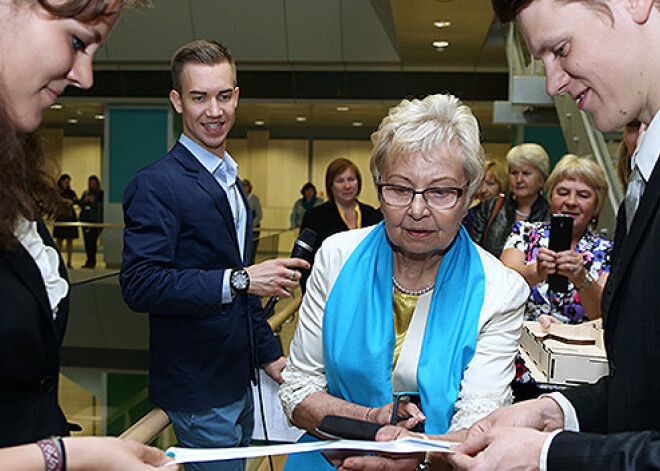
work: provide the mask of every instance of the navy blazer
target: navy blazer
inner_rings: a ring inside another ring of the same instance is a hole
[[[120,280],[124,300],[134,311],[149,312],[150,330],[150,366],[149,389],[151,402],[167,410],[178,411],[202,410],[223,406],[239,399],[247,390],[251,374],[251,365],[257,361],[250,353],[250,327],[259,363],[263,365],[278,358],[281,351],[272,331],[264,318],[260,298],[250,295],[239,295],[229,304],[222,304],[222,281],[226,270],[248,265],[251,250],[252,216],[249,210],[244,255],[241,259],[232,214],[225,192],[214,178],[184,146],[178,143],[164,157],[138,172],[127,186],[124,197],[124,248]],[[237,181],[245,207],[249,207],[241,183]]]
[[[41,274],[35,262],[22,245],[18,244],[13,250],[0,252],[0,359],[0,447],[32,442],[53,435],[68,435],[69,427],[58,404],[59,360],[59,349],[63,339],[68,313],[68,296],[59,303],[57,319],[53,320],[50,304]],[[38,219],[38,231],[45,244],[56,247],[42,221]],[[59,275],[67,279],[66,271],[60,258]]]
[[[564,393],[576,408],[581,431],[594,433],[561,433],[553,440],[548,457],[548,469],[590,469],[609,470],[658,469],[660,465],[660,376],[655,369],[660,361],[660,159],[654,169],[641,200],[630,231],[624,238],[619,227],[615,241],[616,254],[610,275],[603,294],[603,312],[606,348],[611,373],[595,384],[568,390]],[[626,222],[618,218],[618,225]]]

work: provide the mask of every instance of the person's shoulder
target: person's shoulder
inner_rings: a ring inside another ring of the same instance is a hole
[[[508,290],[521,290],[526,298],[528,294],[528,287],[523,277],[516,271],[503,264],[499,259],[475,243],[475,246],[480,256],[486,277],[486,281],[488,285],[502,287],[491,290],[499,296]]]
[[[538,233],[542,235],[545,231],[549,231],[550,223],[542,221],[538,222],[518,221],[513,224],[512,228],[514,233]]]
[[[336,207],[332,201],[328,201],[320,205],[314,207],[306,212],[306,218],[314,219],[318,218],[323,217],[329,213],[336,211]]]
[[[358,201],[358,204],[363,217],[363,224],[369,226],[377,223],[381,221],[383,217],[381,210],[370,205]]]
[[[330,236],[323,242],[322,247],[325,251],[336,251],[349,253],[377,226],[369,226],[369,227],[345,231],[334,234]]]

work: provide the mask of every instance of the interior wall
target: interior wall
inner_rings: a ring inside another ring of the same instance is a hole
[[[101,158],[102,152],[101,139],[98,137],[64,137],[62,141],[62,151],[59,162],[60,168],[62,173],[68,173],[72,178],[71,186],[80,198],[83,192],[87,189],[89,175],[97,175],[101,181],[101,187],[104,188],[101,172]]]
[[[305,140],[291,140],[269,139],[268,131],[250,131],[245,139],[232,139],[228,141],[228,151],[239,164],[239,176],[244,179],[249,179],[253,188],[253,193],[259,197],[263,212],[263,218],[261,226],[265,228],[288,228],[290,212],[296,200],[300,198],[299,189],[308,181],[309,153],[309,142]]]
[[[377,195],[372,183],[369,168],[371,144],[368,140],[298,140],[270,139],[268,131],[250,131],[245,139],[229,139],[228,150],[239,165],[239,177],[251,180],[254,192],[260,199],[264,214],[262,228],[288,228],[291,208],[300,195],[299,191],[304,183],[310,180],[325,199],[325,172],[329,163],[336,158],[345,157],[354,162],[360,170],[363,182],[360,200],[375,207],[378,206]],[[97,137],[63,137],[60,130],[44,130],[47,144],[45,148],[58,163],[62,172],[72,175],[72,187],[80,196],[86,188],[88,175],[101,175],[101,160],[102,156],[101,139]],[[484,144],[487,159],[493,159],[506,163],[505,156],[511,145],[507,144]]]

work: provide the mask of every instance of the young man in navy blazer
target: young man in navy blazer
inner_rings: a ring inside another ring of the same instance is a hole
[[[289,297],[289,291],[297,286],[300,274],[292,268],[309,268],[308,262],[298,259],[280,259],[249,266],[252,231],[252,213],[237,173],[239,168],[226,150],[226,138],[233,124],[239,93],[234,60],[228,50],[216,42],[200,40],[183,46],[173,56],[171,103],[183,119],[183,132],[175,146],[162,158],[137,173],[127,187],[124,198],[125,227],[123,260],[120,280],[125,301],[133,310],[149,312],[150,332],[150,365],[149,388],[151,401],[165,410],[171,419],[180,445],[188,447],[214,447],[245,446],[249,444],[253,428],[253,403],[249,381],[255,366],[263,366],[267,374],[279,382],[286,362],[271,329],[263,317],[259,296]],[[186,465],[190,470],[244,470],[244,460]]]

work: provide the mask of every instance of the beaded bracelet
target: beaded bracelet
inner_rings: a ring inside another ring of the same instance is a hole
[[[45,471],[65,471],[66,458],[65,455],[64,445],[60,437],[50,437],[50,438],[37,441],[37,444],[41,451],[45,462]]]

